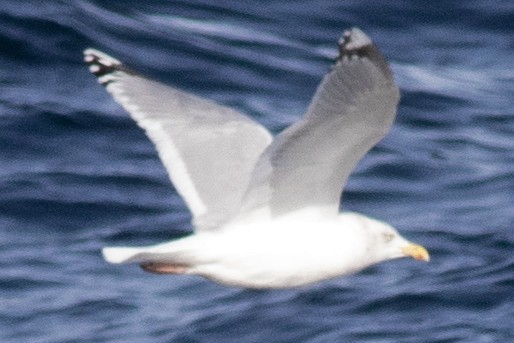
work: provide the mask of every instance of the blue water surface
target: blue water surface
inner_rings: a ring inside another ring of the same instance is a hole
[[[247,1],[187,0],[177,1],[2,0],[0,8],[0,342],[514,342],[514,3],[510,1],[335,1]],[[171,185],[153,147],[142,131],[96,82],[82,62],[82,51],[89,46],[104,50],[144,74],[246,112],[276,133],[299,118],[337,52],[336,42],[344,29],[357,25],[374,39],[391,62],[402,96],[397,120],[389,135],[364,158],[350,179],[341,208],[361,212],[393,224],[407,237],[428,247],[433,258],[429,265],[410,260],[390,261],[351,276],[300,289],[273,291],[253,291],[219,286],[198,277],[150,276],[133,265],[117,267],[104,263],[99,252],[103,245],[148,245],[185,235],[191,230],[189,212]]]

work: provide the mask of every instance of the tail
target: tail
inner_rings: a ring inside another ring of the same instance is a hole
[[[142,269],[148,272],[159,274],[182,274],[187,272],[189,266],[187,264],[171,261],[170,259],[173,255],[162,253],[149,251],[148,248],[115,247],[107,247],[102,249],[102,255],[107,262],[114,264],[120,264],[134,262],[139,262]]]
[[[102,254],[105,260],[110,263],[115,264],[119,264],[140,261],[141,254],[143,253],[144,249],[140,248],[122,247],[107,247],[102,249]]]

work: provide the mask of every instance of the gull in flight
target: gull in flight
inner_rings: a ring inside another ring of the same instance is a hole
[[[343,187],[357,163],[389,130],[394,120],[399,99],[399,91],[387,62],[369,37],[358,28],[345,31],[339,42],[339,55],[330,71],[324,77],[303,117],[275,137],[265,128],[248,117],[232,109],[149,79],[133,71],[111,56],[93,49],[84,50],[85,61],[99,82],[145,131],[154,144],[172,182],[192,213],[194,233],[184,238],[151,246],[139,247],[107,247],[101,250],[106,261],[115,264],[136,262],[146,271],[159,274],[177,274],[198,275],[225,285],[249,288],[285,288],[302,286],[357,272],[371,265],[387,260],[405,257],[428,261],[429,255],[426,249],[405,239],[390,225],[357,213],[339,213],[340,200]]]

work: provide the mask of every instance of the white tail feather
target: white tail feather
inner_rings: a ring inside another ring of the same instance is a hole
[[[127,263],[131,262],[135,262],[139,260],[138,255],[144,251],[144,250],[140,248],[120,247],[107,247],[102,249],[102,254],[105,260],[110,263],[115,264]]]

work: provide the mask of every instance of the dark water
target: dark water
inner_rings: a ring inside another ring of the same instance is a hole
[[[0,8],[0,342],[514,342],[514,3],[510,1],[261,1],[33,1],[2,0]],[[342,208],[359,211],[394,224],[406,236],[427,246],[434,260],[427,265],[408,260],[387,262],[354,276],[337,279],[304,289],[260,292],[226,288],[195,277],[154,277],[133,266],[113,267],[103,262],[98,251],[104,245],[142,245],[174,238],[190,231],[188,211],[172,188],[149,140],[96,82],[82,62],[82,50],[89,46],[105,50],[146,74],[242,110],[277,132],[300,116],[336,51],[335,43],[344,28],[359,26],[373,37],[390,60],[403,95],[395,128],[362,162],[348,185]]]

